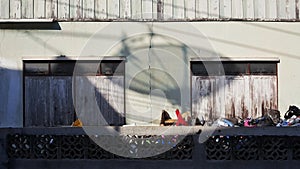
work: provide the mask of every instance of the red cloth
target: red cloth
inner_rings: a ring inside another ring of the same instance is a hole
[[[177,119],[178,119],[176,123],[176,126],[183,125],[187,126],[187,122],[183,119],[178,109],[177,108],[175,112],[176,112]]]

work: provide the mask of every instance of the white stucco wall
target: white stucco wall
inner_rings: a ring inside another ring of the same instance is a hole
[[[185,76],[183,66],[185,64],[178,65],[182,60],[184,52],[178,48],[187,40],[190,39],[189,45],[193,47],[204,47],[200,50],[195,52],[188,51],[186,57],[196,57],[192,55],[199,52],[202,57],[211,55],[204,50],[208,48],[213,49],[212,53],[216,52],[221,57],[239,57],[247,58],[278,57],[280,60],[278,72],[278,95],[279,93],[278,106],[279,110],[284,114],[290,104],[300,105],[300,99],[297,98],[300,94],[300,75],[297,70],[300,64],[299,56],[300,52],[300,23],[296,22],[187,22],[183,23],[171,22],[150,24],[145,23],[140,27],[135,24],[139,23],[119,22],[59,22],[60,30],[42,30],[0,29],[0,77],[1,81],[0,86],[1,97],[0,112],[0,126],[5,127],[9,126],[14,127],[22,126],[23,107],[22,102],[22,58],[27,57],[33,57],[44,58],[62,55],[84,58],[86,56],[115,55],[128,55],[138,56],[140,59],[137,67],[132,66],[126,67],[126,71],[132,74],[141,68],[148,67],[149,41],[149,36],[144,39],[132,39],[141,42],[126,41],[126,47],[134,53],[128,53],[124,52],[121,39],[129,35],[145,33],[156,32],[175,37],[153,39],[150,54],[153,54],[151,65],[154,68],[162,69],[167,67],[170,73],[178,83],[183,90],[180,98],[187,101],[180,105],[183,111],[189,109],[184,107],[189,104],[189,94],[184,82],[190,76]],[[161,54],[166,56],[160,61],[154,59],[153,48],[155,52],[161,51]],[[102,28],[112,28],[108,33],[101,33]],[[171,110],[176,107],[167,102],[167,107]],[[130,61],[135,57],[128,57],[128,61],[127,65],[134,64]],[[204,44],[205,40],[205,36],[209,39],[210,44]],[[126,104],[126,111],[132,110]],[[153,114],[153,116],[157,116],[160,112]],[[170,59],[177,55],[177,59]],[[200,38],[200,34],[205,35],[204,37]],[[107,46],[102,44],[107,41]],[[158,95],[162,94],[156,91]],[[138,45],[141,50],[138,50]]]

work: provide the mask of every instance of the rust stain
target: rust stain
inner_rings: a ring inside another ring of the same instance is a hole
[[[211,106],[209,108],[209,119],[214,119],[215,118],[213,114],[213,110]]]
[[[231,108],[231,116],[234,117],[235,117],[235,106],[234,101],[232,101]]]
[[[248,117],[248,111],[246,105],[245,107],[244,98],[243,96],[241,107],[242,112],[241,117],[242,118],[244,119]]]
[[[266,111],[264,110],[266,109],[265,106],[264,100],[261,105],[261,110],[262,116],[264,116]]]
[[[255,107],[255,109],[254,116],[252,117],[256,117],[258,113],[257,110],[258,112],[257,107]]]

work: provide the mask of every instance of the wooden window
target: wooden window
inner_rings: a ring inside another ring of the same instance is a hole
[[[277,61],[232,61],[212,62],[208,62],[192,61],[191,64],[191,69],[192,73],[191,82],[192,110],[193,114],[197,114],[201,117],[202,116],[207,120],[213,121],[220,117],[238,117],[245,118],[250,117],[254,118],[262,116],[269,109],[277,109],[278,92],[277,89]],[[206,68],[213,66],[218,69],[209,74]]]
[[[108,125],[122,125],[125,123],[124,114],[124,82],[125,62],[122,60],[105,60],[100,63],[100,61],[90,60],[82,60],[78,61],[72,60],[27,60],[23,62],[24,68],[24,126],[28,127],[33,126],[47,127],[60,126],[70,126],[76,117],[75,112],[74,105],[89,105],[85,107],[81,106],[85,109],[89,109],[94,107],[86,103],[86,95],[80,96],[80,92],[74,101],[73,99],[74,89],[72,85],[76,82],[75,86],[81,89],[85,94],[85,90],[93,90],[99,107]],[[93,114],[84,125],[103,125]],[[91,99],[89,103],[93,103]]]

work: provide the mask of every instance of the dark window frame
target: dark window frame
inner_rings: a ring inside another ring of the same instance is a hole
[[[24,76],[73,76],[73,73],[76,73],[76,75],[80,75],[84,76],[84,75],[105,76],[124,76],[125,74],[125,61],[123,60],[102,60],[101,62],[97,60],[81,60],[77,62],[76,60],[33,60],[27,61],[23,61],[23,64]],[[90,64],[88,63],[96,64],[98,65],[96,71],[93,70],[85,72],[81,72],[78,68],[78,72],[74,72],[75,64]],[[47,70],[43,72],[38,71],[38,65],[35,69],[34,67],[32,67],[33,71],[27,70],[27,65],[31,65],[33,64],[48,64],[48,70]],[[62,68],[64,63],[65,64],[71,65],[69,67],[65,67],[64,66],[65,70],[52,70],[55,66],[55,64],[58,68]],[[104,67],[111,67],[110,72],[105,72],[103,68]],[[36,72],[33,70],[37,70]]]
[[[216,69],[217,70],[214,70],[210,71],[210,75],[213,76],[223,76],[221,75],[229,76],[233,76],[254,75],[273,75],[277,76],[278,72],[277,66],[279,62],[277,61],[220,61],[204,61],[206,62],[200,61],[191,61],[190,64],[191,72],[193,76],[209,76],[207,70],[205,66],[210,66],[210,65]],[[220,69],[222,65],[224,69]],[[265,68],[269,67],[268,70]],[[240,70],[245,69],[242,71]]]

